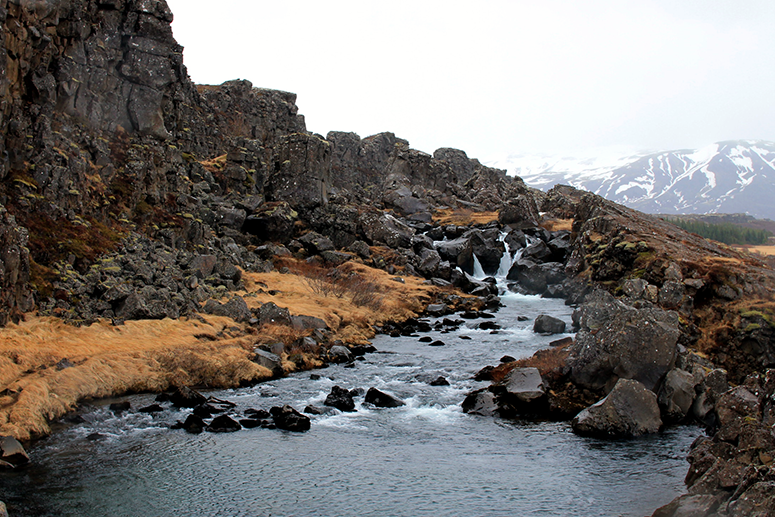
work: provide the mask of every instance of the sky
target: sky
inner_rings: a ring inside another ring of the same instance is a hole
[[[184,61],[193,82],[214,85],[233,79],[248,79],[254,86],[294,92],[309,130],[325,136],[329,131],[352,131],[364,137],[388,130],[409,141],[411,147],[430,153],[440,147],[455,147],[485,162],[509,154],[563,154],[602,149],[665,150],[696,148],[721,140],[744,139],[775,140],[775,38],[771,35],[775,21],[775,3],[771,0],[479,0],[400,0],[384,1],[362,0],[167,0],[174,14],[173,33],[184,49]]]

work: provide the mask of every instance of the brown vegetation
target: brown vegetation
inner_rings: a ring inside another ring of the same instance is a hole
[[[423,284],[422,279],[415,277],[405,277],[402,284],[386,272],[352,262],[346,263],[336,268],[327,269],[311,266],[303,261],[286,260],[284,264],[291,270],[291,274],[271,273],[248,273],[244,274],[247,290],[255,294],[245,298],[250,308],[264,303],[273,302],[280,306],[288,307],[293,315],[308,315],[324,320],[333,333],[332,339],[340,339],[346,343],[363,344],[374,335],[373,325],[380,325],[390,321],[401,321],[414,316],[429,302],[433,288]]]
[[[0,434],[26,439],[50,432],[48,422],[75,408],[79,401],[136,392],[158,392],[173,386],[196,386],[208,388],[234,387],[270,378],[271,372],[251,361],[254,346],[266,343],[283,342],[287,349],[282,355],[284,370],[289,371],[322,366],[315,351],[297,348],[298,339],[309,333],[282,325],[266,325],[257,330],[225,317],[205,316],[201,319],[129,321],[121,327],[99,322],[87,327],[72,327],[55,318],[28,316],[26,321],[0,330]],[[324,320],[332,331],[332,338],[353,344],[364,343],[374,335],[374,325],[415,316],[430,300],[432,288],[410,276],[401,283],[385,272],[350,262],[335,269],[344,286],[343,292],[313,292],[307,272],[323,276],[325,270],[307,267],[305,262],[296,262],[297,271],[289,274],[271,273],[244,273],[247,290],[241,293],[251,308],[270,302],[290,309],[291,314],[313,316]]]
[[[131,321],[117,328],[104,321],[87,327],[72,327],[54,318],[28,317],[26,322],[3,329],[0,350],[0,433],[24,439],[49,433],[48,420],[59,417],[75,407],[79,400],[142,391],[161,391],[173,385],[237,386],[243,381],[256,381],[270,376],[270,372],[250,361],[252,338],[239,329],[229,330],[234,324],[227,318],[208,316],[202,322],[191,320]],[[216,341],[202,336],[217,336]]]
[[[551,219],[545,219],[541,224],[542,227],[549,231],[572,231],[573,219],[564,219],[555,218]]]
[[[765,256],[775,256],[775,246],[771,245],[765,246],[740,246],[740,248],[753,253]]]
[[[483,225],[498,220],[498,212],[490,211],[475,212],[469,209],[442,209],[436,211],[433,215],[434,222],[443,225],[455,225],[460,226]]]

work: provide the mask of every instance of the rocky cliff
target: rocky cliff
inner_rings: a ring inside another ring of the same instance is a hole
[[[236,266],[257,263],[245,246],[258,246],[270,238],[286,242],[310,228],[328,232],[340,247],[378,233],[365,228],[371,219],[360,220],[364,205],[395,210],[396,214],[427,221],[432,207],[440,205],[497,208],[517,192],[532,200],[533,194],[520,182],[467,158],[462,151],[440,150],[433,157],[409,148],[407,142],[387,133],[363,139],[354,134],[332,133],[326,138],[308,133],[291,93],[255,88],[248,81],[231,81],[219,86],[196,86],[190,82],[171,29],[172,14],[163,0],[73,0],[58,2],[38,0],[0,1],[2,32],[0,39],[0,95],[2,100],[0,186],[4,223],[1,239],[0,324],[38,307],[49,311],[57,305],[68,313],[73,304],[63,277],[86,274],[105,253],[116,252],[130,233],[146,236],[170,249],[223,255],[228,247]],[[489,191],[473,191],[464,185],[486,176]],[[535,201],[530,203],[528,217],[536,218]],[[499,183],[493,187],[489,182],[494,175]]]

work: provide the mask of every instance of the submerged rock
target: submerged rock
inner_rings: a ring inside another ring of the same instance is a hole
[[[620,379],[610,393],[602,400],[579,413],[572,421],[573,431],[580,435],[604,438],[629,438],[658,432],[662,424],[656,395],[639,382],[634,380]]]

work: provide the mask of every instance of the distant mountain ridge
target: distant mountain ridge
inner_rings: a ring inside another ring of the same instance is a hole
[[[705,213],[746,213],[755,217],[775,219],[775,142],[757,140],[722,141],[696,150],[681,150],[635,154],[612,160],[511,156],[504,160],[487,164],[507,169],[508,173],[520,176],[528,185],[545,190],[560,183],[591,191],[608,199],[648,213],[700,214]]]

